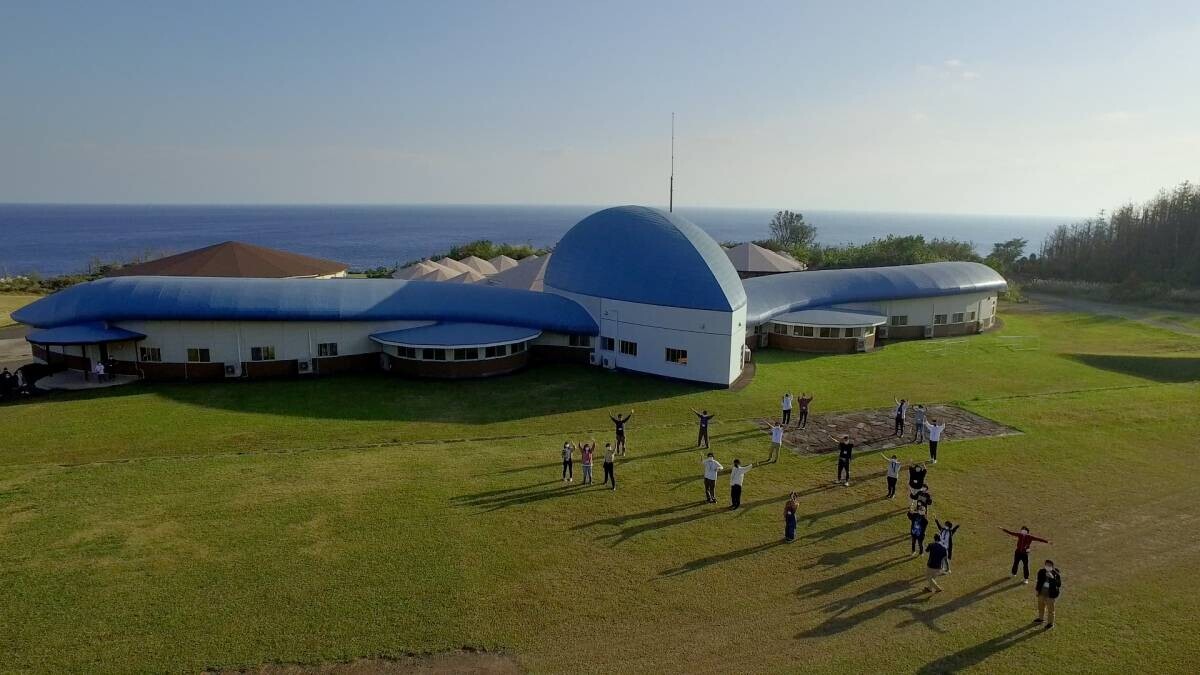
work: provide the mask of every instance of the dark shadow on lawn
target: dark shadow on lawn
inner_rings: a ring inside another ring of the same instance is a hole
[[[598,536],[596,540],[612,539],[611,547],[615,547],[626,541],[643,533],[669,527],[690,523],[705,518],[727,514],[731,516],[740,515],[749,510],[766,504],[775,503],[782,505],[786,499],[786,495],[743,502],[740,511],[731,511],[723,504],[710,505],[701,501],[693,504],[703,509],[699,511],[680,516],[647,522],[622,528],[619,532]],[[670,514],[674,510],[684,510],[692,507],[687,505],[681,505],[677,507],[670,507],[665,511]]]
[[[514,506],[527,505],[546,500],[577,494],[602,487],[598,484],[587,486],[577,483],[563,483],[559,480],[543,482],[522,487],[476,494],[453,497],[452,500],[464,506],[480,509],[486,513]],[[556,488],[544,488],[555,484],[561,486]]]
[[[846,523],[816,532],[812,532],[802,535],[803,539],[808,540],[825,541],[892,519],[899,519],[903,510],[893,510],[864,518],[858,521]],[[906,520],[903,527],[907,531],[908,524]]]
[[[926,608],[914,608],[910,610],[912,617],[900,623],[898,627],[906,626],[918,622],[937,632],[944,632],[942,628],[935,622],[946,615],[997,594],[1015,588],[1007,577],[1003,577],[988,583],[964,595],[958,595],[948,602]],[[954,593],[953,589],[948,587],[946,593]],[[949,582],[944,580],[943,584],[949,587]]]
[[[510,375],[479,380],[454,380],[409,379],[381,373],[346,374],[309,379],[297,378],[255,381],[200,383],[144,383],[55,398],[71,401],[81,396],[93,398],[150,393],[188,405],[231,411],[323,419],[443,423],[483,425],[563,413],[597,409],[595,429],[612,428],[607,414],[637,408],[636,404],[709,391],[707,387],[624,372],[619,375],[584,366],[544,364]],[[636,433],[636,416],[630,434]]]
[[[1094,354],[1069,354],[1067,358],[1095,368],[1165,383],[1178,383],[1200,381],[1200,358],[1188,357],[1114,355]]]
[[[918,588],[904,596],[887,601],[847,616],[838,613],[816,626],[797,635],[797,639],[826,637],[849,630],[863,622],[871,620],[889,612],[921,601],[929,597],[924,591]],[[893,584],[889,583],[879,588],[890,588]]]
[[[815,560],[807,568],[820,567],[836,567],[846,564],[855,558],[887,548],[908,540],[908,534],[898,534],[891,537],[843,551],[833,551],[823,554]]]
[[[920,675],[935,675],[943,673],[951,673],[977,665],[993,655],[1016,645],[1035,636],[1039,633],[1038,624],[1031,623],[1013,630],[1007,633],[932,661],[916,671]]]
[[[696,449],[689,447],[671,449],[645,454],[632,454],[616,458],[614,471],[619,473],[621,465],[643,459],[650,459],[679,454],[683,454]],[[562,460],[548,462],[515,467],[492,472],[498,475],[504,475],[542,469],[562,468]],[[577,469],[580,465],[580,461],[577,456],[575,463]],[[556,457],[559,451],[556,447],[552,452]],[[597,452],[602,455],[602,450],[598,448]]]
[[[794,593],[803,598],[810,598],[828,594],[836,591],[849,584],[874,575],[905,562],[914,560],[913,556],[901,555],[883,561],[870,564],[829,578],[812,581],[802,585]]]
[[[766,551],[786,543],[781,539],[725,553],[700,558],[686,563],[677,567],[660,572],[660,577],[673,577],[697,571],[713,565]]]

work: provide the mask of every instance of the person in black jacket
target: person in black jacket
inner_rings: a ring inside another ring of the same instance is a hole
[[[928,522],[926,511],[922,506],[909,511],[907,515],[910,522],[910,541],[911,551],[913,556],[918,556],[925,550],[924,543]]]
[[[614,424],[615,428],[616,448],[616,454],[619,456],[625,456],[626,452],[626,443],[625,426],[633,416],[634,412],[632,409],[628,414],[623,416],[619,413],[614,416],[610,415],[610,419]]]
[[[914,492],[920,489],[925,483],[927,469],[923,463],[915,463],[910,465],[908,469],[909,473],[909,490]]]
[[[1035,591],[1038,601],[1038,616],[1033,623],[1041,623],[1045,620],[1045,629],[1050,629],[1054,625],[1056,601],[1061,592],[1062,582],[1062,576],[1060,571],[1051,560],[1046,560],[1042,569],[1037,572]]]

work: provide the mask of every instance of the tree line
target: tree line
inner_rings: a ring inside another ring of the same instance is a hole
[[[1017,270],[1021,276],[1067,280],[1129,284],[1150,283],[1176,287],[1200,287],[1200,186],[1185,182],[1170,191],[1163,190],[1147,202],[1121,206],[1106,216],[1103,212],[1096,217],[1075,224],[1059,226],[1043,243],[1040,254],[1033,254],[1018,261]]]

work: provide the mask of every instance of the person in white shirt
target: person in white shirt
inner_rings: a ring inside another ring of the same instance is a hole
[[[730,510],[735,510],[739,508],[741,500],[742,487],[744,476],[753,466],[752,464],[742,465],[739,459],[735,459],[731,471],[730,479],[731,489],[731,503]]]
[[[705,495],[707,503],[716,503],[715,489],[717,477],[720,471],[724,468],[714,457],[713,453],[709,452],[702,463],[704,471],[704,477]]]
[[[930,423],[925,423],[925,429],[927,434],[929,447],[930,459],[932,464],[937,464],[937,448],[942,434],[946,427],[945,422],[939,425],[936,419],[932,419]]]
[[[771,436],[771,448],[767,463],[777,462],[778,458],[779,452],[783,441],[784,429],[783,423],[776,424],[772,423],[769,428],[769,432]]]
[[[793,399],[791,393],[787,391],[782,399],[782,424],[786,425],[790,422],[793,405]]]
[[[886,459],[888,465],[886,474],[888,488],[887,499],[893,499],[895,495],[897,481],[902,464],[896,455],[892,455],[890,459]]]
[[[894,419],[895,423],[894,436],[900,436],[904,434],[905,415],[907,411],[907,403],[906,399],[900,399],[896,401],[896,407],[894,413]]]
[[[103,363],[101,361],[97,361],[94,366],[93,371],[96,377],[97,382],[103,382],[105,377],[105,371]]]

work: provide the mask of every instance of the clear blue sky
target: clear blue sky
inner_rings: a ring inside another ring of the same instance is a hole
[[[666,203],[669,113],[677,112],[677,202],[689,205],[1085,215],[1200,175],[1200,6],[1193,2],[910,3],[604,2],[62,2],[5,0],[0,9],[0,201],[248,203]]]

